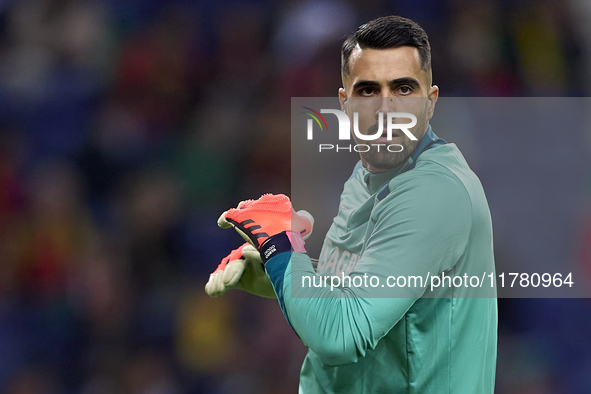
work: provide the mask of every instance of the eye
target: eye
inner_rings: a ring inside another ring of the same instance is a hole
[[[398,90],[399,94],[403,95],[407,95],[413,92],[413,90],[410,86],[406,85],[402,85]]]
[[[374,88],[370,87],[364,87],[359,90],[359,95],[362,96],[366,97],[370,96],[374,94],[376,90]]]

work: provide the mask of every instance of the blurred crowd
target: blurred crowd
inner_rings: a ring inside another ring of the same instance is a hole
[[[417,20],[429,34],[433,51],[434,80],[446,96],[588,96],[591,88],[591,7],[580,1],[349,0],[291,0],[194,1],[146,0],[5,0],[0,3],[0,392],[11,394],[98,393],[155,394],[296,393],[299,371],[306,349],[290,329],[275,302],[234,291],[214,300],[207,297],[202,288],[222,257],[241,244],[239,236],[216,228],[217,215],[241,200],[269,192],[290,194],[290,97],[333,97],[340,86],[340,42],[360,24],[380,15],[399,14]],[[591,393],[591,345],[581,333],[591,330],[591,303],[587,300],[500,300],[498,393]],[[584,250],[581,254],[591,267],[591,254]]]

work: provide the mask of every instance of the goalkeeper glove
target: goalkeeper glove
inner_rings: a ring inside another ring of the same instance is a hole
[[[211,275],[205,287],[206,293],[215,298],[230,289],[240,289],[259,296],[270,298],[275,298],[275,294],[271,283],[265,273],[263,267],[263,262],[257,249],[247,242],[239,248],[233,251],[221,261],[217,268]],[[314,221],[313,217],[307,211],[301,210],[294,214],[301,232],[303,239],[307,239],[312,233]],[[254,200],[240,202],[237,209],[244,209],[252,204]],[[221,220],[227,212],[224,212],[220,218]]]
[[[265,194],[257,200],[250,200],[240,203],[238,208],[231,209],[223,213],[218,220],[218,225],[222,228],[233,228],[248,242],[260,251],[263,263],[276,254],[287,251],[305,252],[303,237],[312,227],[313,219],[310,214],[304,211],[295,212],[288,197],[282,194],[277,195]]]
[[[212,297],[216,297],[223,294],[230,289],[240,289],[259,296],[269,298],[275,298],[275,294],[271,283],[265,273],[263,268],[263,264],[258,251],[249,243],[245,243],[240,247],[232,251],[229,255],[222,259],[216,270],[211,274],[209,280],[205,286],[205,290],[208,295]]]

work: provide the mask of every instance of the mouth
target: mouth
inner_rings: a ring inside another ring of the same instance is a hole
[[[393,129],[391,132],[392,139],[393,138],[397,138],[402,136],[402,132],[398,129]],[[380,137],[381,138],[387,138],[388,134],[385,128]]]
[[[401,130],[397,129],[393,129],[391,132],[391,139],[392,141],[396,140],[400,140],[402,136],[402,134]],[[379,138],[377,139],[382,140],[387,140],[388,136],[387,127],[384,123],[383,131]]]
[[[402,138],[394,133],[392,133],[392,137],[388,139],[387,133],[383,133],[380,137],[375,140],[377,143],[386,144],[399,144],[402,142]]]
[[[391,132],[391,137],[392,138],[388,139],[387,124],[384,122],[382,126],[382,133],[378,138],[373,141],[380,143],[401,143],[403,135],[402,130],[394,128]],[[376,123],[368,129],[368,134],[373,135],[378,131],[378,123]]]

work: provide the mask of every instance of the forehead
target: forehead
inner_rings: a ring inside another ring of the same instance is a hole
[[[375,81],[381,83],[386,83],[396,78],[409,77],[416,79],[423,85],[427,85],[427,73],[421,69],[421,61],[418,49],[410,46],[403,46],[394,48],[382,49],[372,49],[368,48],[362,49],[358,45],[352,52],[349,61],[349,73],[346,79],[346,90],[358,81]]]

